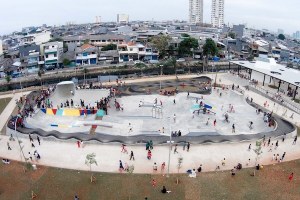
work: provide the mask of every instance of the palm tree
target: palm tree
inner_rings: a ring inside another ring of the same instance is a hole
[[[98,165],[96,159],[95,160],[96,154],[94,153],[90,153],[92,154],[87,154],[86,157],[85,163],[88,167],[89,165],[89,169],[91,173],[91,178],[90,176],[91,183],[95,181],[96,178],[93,176],[92,169],[91,170],[92,164]]]

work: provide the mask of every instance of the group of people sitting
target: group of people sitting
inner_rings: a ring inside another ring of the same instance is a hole
[[[182,136],[182,134],[180,130],[178,131],[172,131],[171,133],[172,137],[178,137]]]

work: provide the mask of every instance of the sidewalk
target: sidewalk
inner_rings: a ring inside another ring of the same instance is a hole
[[[88,143],[84,144],[84,148],[78,148],[75,141],[54,141],[42,140],[39,147],[35,136],[33,136],[36,148],[32,148],[28,138],[22,138],[22,145],[24,145],[24,153],[28,159],[28,151],[33,155],[35,149],[41,156],[41,161],[32,163],[39,165],[45,165],[55,167],[82,170],[86,170],[90,169],[85,164],[85,158],[87,154],[95,153],[98,166],[92,166],[93,171],[109,172],[118,173],[119,160],[122,160],[123,165],[126,161],[128,165],[134,165],[135,169],[134,173],[153,173],[152,167],[155,161],[160,169],[160,165],[165,161],[168,166],[168,154],[169,150],[168,146],[154,146],[152,153],[153,156],[151,160],[146,159],[147,152],[144,146],[127,146],[128,154],[121,153],[121,145],[105,145],[97,143],[93,144]],[[256,155],[253,150],[248,151],[248,147],[250,143],[233,143],[231,144],[221,144],[191,145],[190,152],[183,151],[182,146],[178,146],[178,154],[171,152],[170,173],[177,173],[177,164],[179,156],[183,156],[183,163],[180,172],[184,173],[187,169],[198,168],[201,163],[204,171],[215,171],[217,164],[223,170],[227,170],[231,169],[239,163],[246,167],[246,162],[251,159],[249,167],[254,167]],[[288,139],[283,144],[280,140],[278,149],[268,153],[269,148],[265,147],[262,149],[263,153],[258,163],[265,165],[270,164],[274,164],[277,162],[271,162],[272,155],[278,153],[281,157],[284,152],[287,152],[284,161],[294,160],[300,158],[300,144],[292,145],[292,139]],[[16,160],[20,160],[20,153],[17,141],[9,142],[12,150],[8,152],[6,144],[9,138],[8,136],[0,136],[0,157]],[[134,151],[135,161],[129,161],[130,150]],[[226,157],[226,166],[221,166],[221,160]],[[255,148],[255,143],[252,141],[252,148]],[[272,143],[277,142],[273,140]]]
[[[9,97],[12,97],[11,101],[8,104],[1,114],[0,117],[0,132],[6,124],[7,121],[10,117],[12,113],[16,106],[16,102],[22,95],[22,93],[16,93],[15,95]],[[23,93],[25,95],[28,93]],[[7,96],[8,95],[3,95],[3,96]],[[2,99],[2,95],[1,97]]]

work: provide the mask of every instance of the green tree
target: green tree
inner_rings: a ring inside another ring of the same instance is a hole
[[[63,65],[65,66],[69,66],[71,63],[72,62],[68,59],[67,58],[63,59]]]
[[[177,61],[175,57],[173,57],[170,59],[170,63],[174,68],[175,75],[177,75]]]
[[[228,35],[230,37],[233,39],[237,38],[236,37],[236,34],[233,32],[229,32]]]
[[[283,40],[285,40],[285,35],[283,34],[279,34],[278,37],[278,39]]]
[[[160,58],[164,58],[166,55],[166,51],[170,41],[171,41],[171,37],[167,35],[158,35],[160,36],[156,36],[152,38],[151,42],[154,46],[159,52],[159,54]]]
[[[85,164],[88,166],[91,173],[91,177],[90,178],[91,182],[94,182],[95,181],[95,177],[93,176],[92,169],[91,169],[93,164],[98,165],[96,159],[95,160],[96,154],[94,153],[90,153],[92,154],[87,154],[86,157]]]
[[[199,44],[197,39],[191,37],[187,37],[189,38],[186,38],[182,41],[181,41],[179,45],[178,52],[180,56],[191,56],[192,54],[192,49],[195,49],[199,47]]]
[[[115,44],[109,44],[101,48],[101,51],[117,50],[117,45]]]
[[[216,56],[218,53],[218,49],[216,44],[211,38],[207,38],[205,44],[203,46],[203,57],[204,61],[203,62],[207,67],[208,62],[208,58],[212,56]],[[203,67],[204,68],[204,64]],[[204,69],[203,70],[204,73]]]
[[[8,84],[11,80],[11,76],[7,74],[6,73],[5,79],[7,82]]]
[[[83,43],[85,44],[89,44],[90,40],[88,39],[86,39],[86,41],[85,39]]]

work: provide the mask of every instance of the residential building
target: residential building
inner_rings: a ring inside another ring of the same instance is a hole
[[[3,49],[2,40],[0,40],[0,58],[3,54]]]
[[[236,34],[236,38],[240,38],[241,39],[242,37],[253,38],[256,36],[257,32],[255,29],[247,28],[245,25],[242,24],[238,25],[233,25],[232,31]]]
[[[98,48],[93,46],[89,44],[85,44],[80,47],[76,48],[75,52],[76,54],[76,65],[95,65],[97,64],[98,52]]]
[[[64,43],[67,44],[73,43],[77,45],[77,47],[79,47],[83,45],[85,41],[92,45],[97,47],[101,47],[105,46],[109,44],[117,44],[115,45],[121,44],[125,42],[125,36],[113,34],[105,34],[101,35],[92,35],[74,36],[68,36],[63,38]]]
[[[211,23],[213,27],[223,27],[224,23],[224,0],[212,0],[212,4],[211,19]]]
[[[26,35],[20,38],[20,43],[21,45],[32,44],[34,43],[38,45],[48,42],[51,38],[51,32],[47,31],[43,31],[39,32],[31,34]]]
[[[19,47],[19,57],[21,60],[22,61],[26,59],[32,51],[33,52],[40,52],[40,45],[32,44],[26,44],[28,45],[23,45]]]
[[[189,0],[189,22],[194,24],[199,23],[203,24],[203,0]]]
[[[117,14],[117,23],[122,24],[128,24],[129,22],[129,15],[125,14]]]
[[[27,57],[27,72],[30,73],[35,73],[39,71],[40,67],[39,68],[40,60],[40,52],[38,51],[32,50]]]
[[[46,69],[49,67],[59,67],[59,64],[60,58],[63,52],[63,42],[48,42],[50,43],[46,43],[43,48],[44,60],[45,67]]]
[[[154,50],[150,47],[147,47],[140,43],[130,42],[126,44],[122,44],[118,46],[119,54],[119,62],[123,62],[139,60],[149,61],[152,60],[158,60],[158,52]]]

